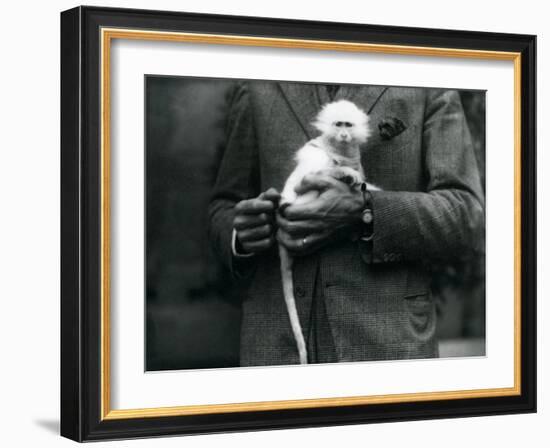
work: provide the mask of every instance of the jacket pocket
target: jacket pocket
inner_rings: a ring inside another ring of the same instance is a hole
[[[431,338],[435,332],[436,320],[436,314],[435,303],[430,292],[426,292],[422,293],[417,293],[408,295],[404,297],[405,307],[408,313],[408,320],[412,331],[417,338],[424,340]]]

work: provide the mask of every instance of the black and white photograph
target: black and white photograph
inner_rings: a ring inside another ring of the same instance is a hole
[[[84,441],[283,429],[313,428],[393,422],[529,413],[537,411],[536,216],[536,35],[386,24],[308,20],[83,6],[61,13],[61,434],[71,440]],[[407,439],[425,440],[425,432],[403,432]],[[390,443],[386,435],[367,439],[376,444]],[[445,432],[444,443],[459,441]]]
[[[145,113],[145,371],[152,371],[412,360],[485,356],[486,302],[485,273],[485,165],[486,91],[385,85],[322,84],[273,80],[203,78],[147,74],[144,81]]]

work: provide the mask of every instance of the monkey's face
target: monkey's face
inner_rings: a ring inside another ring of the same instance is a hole
[[[336,147],[344,149],[349,146],[354,145],[357,143],[355,136],[355,126],[352,122],[348,121],[333,121],[331,128],[331,132],[329,136],[329,140],[332,145]]]
[[[356,150],[359,145],[365,143],[369,135],[368,124],[369,119],[367,115],[352,102],[345,100],[341,100],[325,105],[318,115],[313,125],[321,132],[322,138],[335,149],[344,152],[350,148]]]

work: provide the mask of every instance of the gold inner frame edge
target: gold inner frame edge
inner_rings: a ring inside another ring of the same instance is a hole
[[[300,39],[267,38],[247,36],[153,31],[135,29],[101,28],[100,34],[101,90],[101,149],[101,245],[101,314],[100,351],[101,361],[100,384],[101,388],[100,419],[105,420],[244,412],[390,403],[511,396],[521,394],[521,178],[521,54],[516,52],[506,52],[450,48],[410,46]],[[112,39],[121,39],[267,47],[378,53],[403,55],[464,58],[513,61],[514,65],[514,387],[413,393],[271,401],[126,409],[111,409],[110,328],[110,127],[110,49]]]

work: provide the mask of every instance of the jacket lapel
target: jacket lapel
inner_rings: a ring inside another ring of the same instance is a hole
[[[389,87],[379,86],[368,86],[356,88],[353,86],[343,86],[347,89],[343,93],[347,95],[345,98],[352,101],[363,109],[369,115],[373,112],[379,101],[387,91]]]
[[[341,85],[334,98],[334,101],[345,99],[353,102],[363,109],[366,113],[370,114],[376,105],[388,88],[383,86],[377,86]],[[322,106],[330,101],[324,85],[317,85],[318,95]]]
[[[317,134],[311,124],[314,119],[323,105],[330,101],[323,84],[310,84],[279,82],[278,85],[281,93],[285,101],[301,128],[308,140],[313,138]],[[335,96],[335,100],[346,99],[353,102],[370,114],[388,89],[387,87],[379,86],[364,86],[342,85]]]
[[[321,105],[317,93],[315,84],[290,83],[284,82],[279,82],[278,85],[282,95],[289,108],[300,125],[301,128],[308,140],[315,136],[315,131],[311,124],[320,110]]]

